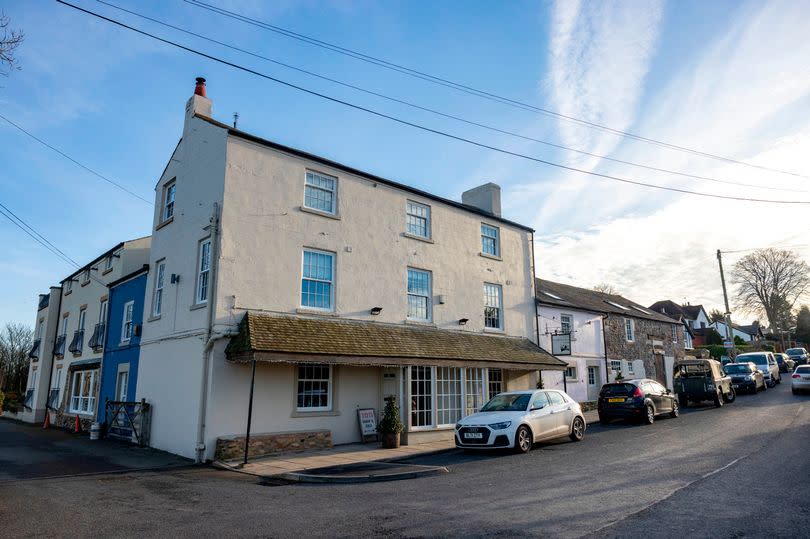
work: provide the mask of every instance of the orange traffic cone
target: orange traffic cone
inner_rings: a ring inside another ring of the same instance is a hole
[[[46,414],[43,425],[42,429],[48,429],[50,426],[49,416],[49,412],[46,411]]]
[[[81,433],[81,428],[80,421],[78,416],[79,415],[75,416],[75,422],[74,433]]]

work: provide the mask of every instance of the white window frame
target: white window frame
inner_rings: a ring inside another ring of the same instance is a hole
[[[635,342],[635,324],[633,318],[624,318],[624,328],[625,338],[627,342]]]
[[[118,365],[115,381],[115,391],[113,400],[126,402],[129,397],[128,390],[129,383],[130,367],[129,363],[123,363]],[[124,398],[122,399],[120,394],[122,385],[120,380],[125,373],[126,377],[125,383],[123,384],[124,390]]]
[[[484,328],[488,330],[503,330],[504,328],[503,290],[501,285],[486,282],[483,284],[484,298]],[[494,327],[487,325],[487,309],[491,308],[497,309],[498,319],[497,327]],[[497,305],[490,305],[489,302],[492,297],[495,297],[497,301]],[[494,296],[489,292],[493,291],[497,292]]]
[[[597,367],[592,366],[588,366],[587,369],[587,381],[588,385],[595,385],[597,384],[596,373],[596,369]]]
[[[312,170],[307,170],[305,174],[305,183],[303,207],[315,211],[332,215],[336,215],[337,204],[338,178],[333,176]],[[308,190],[320,191],[328,193],[331,193],[331,207],[327,210],[313,206],[307,205],[307,196]],[[332,181],[332,190],[325,187],[319,183],[311,183],[311,179],[317,178],[315,177]]]
[[[175,205],[176,191],[176,180],[174,179],[167,183],[164,187],[162,211],[161,223],[173,218]]]
[[[630,377],[631,376],[635,375],[634,368],[634,364],[633,360],[628,360],[626,361],[627,367],[627,373]]]
[[[84,270],[81,274],[81,285],[85,285],[89,283],[90,281],[90,270],[89,268]]]
[[[497,384],[500,392],[506,391],[503,369],[473,368],[458,368],[461,390],[461,418],[480,409],[490,398],[496,394],[491,392],[493,385]],[[414,410],[409,403],[407,411],[408,427],[412,432],[431,430],[450,427],[451,423],[443,424],[439,423],[439,397],[453,394],[440,393],[439,382],[439,371],[446,367],[428,366],[411,366],[406,369],[409,400],[412,402],[416,395],[413,391],[414,373],[416,368],[425,369],[429,377],[430,393],[418,394],[430,398],[430,408],[421,411],[428,411],[430,424],[416,426],[412,423]],[[498,371],[498,380],[490,380],[490,371]]]
[[[411,200],[406,200],[406,232],[410,235],[431,240],[432,235],[431,226],[431,206]],[[411,224],[410,219],[424,221],[425,234],[421,234],[410,229]],[[418,211],[424,211],[424,215],[419,215]]]
[[[335,294],[336,284],[335,286],[336,276],[335,272],[336,266],[336,254],[332,252],[308,248],[304,248],[302,252],[301,267],[301,273],[299,299],[299,303],[302,309],[329,312],[334,312],[335,308]],[[305,305],[303,300],[304,298],[304,281],[308,281],[318,283],[325,283],[329,285],[330,292],[329,295],[329,306],[325,308],[323,307]],[[305,267],[306,253],[318,255],[328,256],[331,263],[331,267],[330,271],[331,279],[329,280],[312,277],[305,277],[304,273]]]
[[[65,286],[65,294],[68,294],[72,292],[72,286],[73,280],[74,279],[70,278],[66,281]]]
[[[577,374],[577,366],[575,365],[567,365],[567,366],[564,373],[566,379],[570,381],[571,380],[576,380],[578,379]]]
[[[64,335],[67,339],[68,329],[68,324],[69,316],[65,316],[64,318],[63,316],[62,330],[62,334],[60,335]]]
[[[435,405],[436,423],[438,428],[455,425],[464,415],[464,393],[462,368],[456,367],[434,367],[435,375],[434,382],[436,398]],[[442,419],[448,419],[448,417],[453,420],[448,421]],[[452,391],[457,389],[457,393]],[[452,417],[455,413],[456,417]]]
[[[96,385],[98,370],[80,370],[74,372],[70,387],[69,406],[69,413],[74,413],[86,415],[92,415],[95,411],[95,399],[94,386]],[[84,375],[89,372],[90,374],[90,385],[87,397],[81,396],[82,384]]]
[[[327,412],[332,411],[333,399],[334,377],[334,370],[332,365],[322,364],[301,364],[296,366],[295,389],[295,397],[296,411],[304,413],[311,412]],[[322,383],[325,379],[327,383],[327,406],[298,406],[298,398],[300,394],[300,384],[308,382],[317,382]],[[301,378],[301,368],[306,369],[306,367],[328,367],[328,378]]]
[[[500,228],[486,223],[482,222],[480,231],[481,239],[481,251],[483,255],[494,257],[501,257],[500,236]],[[487,252],[485,245],[485,239],[490,239],[494,240],[494,253]],[[494,230],[495,232],[494,236],[491,235],[485,232],[485,228]]]
[[[613,359],[609,360],[610,367],[614,374],[614,375],[622,372],[622,360],[618,360]]]
[[[134,299],[125,303],[123,307],[121,334],[121,339],[120,341],[122,344],[127,343],[131,340],[133,329],[133,327]]]
[[[101,299],[99,306],[99,324],[106,324],[108,316],[108,311],[109,303],[108,299]]]
[[[678,341],[677,336],[677,326],[673,324],[671,327],[672,339],[672,341],[675,345]]]
[[[195,305],[201,305],[208,304],[211,288],[212,245],[210,237],[200,241],[198,247],[196,284],[195,289]]]
[[[79,310],[79,314],[77,330],[79,331],[83,331],[85,330],[86,322],[86,317],[87,309],[86,307]]]
[[[161,315],[162,311],[163,292],[165,279],[165,258],[156,262],[155,278],[154,282],[152,302],[152,316],[157,317]]]
[[[426,317],[422,318],[417,316],[412,316],[410,308],[410,300],[407,299],[407,307],[406,316],[408,320],[424,322],[428,322],[432,321],[432,271],[411,267],[407,267],[406,272],[406,294],[407,298],[413,297],[421,298],[425,298],[426,302]],[[427,275],[427,291],[426,295],[410,291],[408,284],[410,280],[409,275],[412,272]]]
[[[113,255],[110,255],[106,257],[105,262],[104,271],[111,270],[113,266]]]
[[[563,334],[567,333],[569,334],[573,334],[573,323],[574,317],[570,314],[560,313],[560,330]],[[567,319],[568,330],[566,331],[564,319]]]

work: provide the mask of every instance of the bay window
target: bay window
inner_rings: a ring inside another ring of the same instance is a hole
[[[88,414],[93,414],[95,411],[95,387],[98,370],[83,370],[74,372],[71,386],[70,407],[69,411],[73,413]]]
[[[501,369],[461,368],[450,367],[410,366],[410,430],[423,430],[439,427],[448,427],[453,425],[463,417],[478,411],[489,398],[503,391],[503,375]]]

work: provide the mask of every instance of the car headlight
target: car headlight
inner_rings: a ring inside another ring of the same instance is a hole
[[[748,375],[744,377],[745,381],[749,381],[749,382],[753,380],[752,376]]]
[[[455,426],[455,430],[459,430],[461,428],[461,424],[460,423],[456,423]]]
[[[511,421],[507,421],[503,422],[495,423],[487,425],[493,430],[502,430],[507,428],[511,425]]]

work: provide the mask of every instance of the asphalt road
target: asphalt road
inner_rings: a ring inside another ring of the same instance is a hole
[[[450,453],[412,460],[420,464],[442,464],[452,473],[404,481],[377,484],[260,486],[245,476],[204,468],[55,479],[0,481],[0,536],[46,535],[51,536],[272,536],[276,537],[439,536],[501,536],[624,537],[632,534],[647,537],[808,537],[810,527],[810,396],[793,396],[787,383],[755,396],[742,396],[725,408],[689,408],[677,419],[660,418],[651,426],[624,424],[590,427],[583,442],[546,443],[527,455]]]

